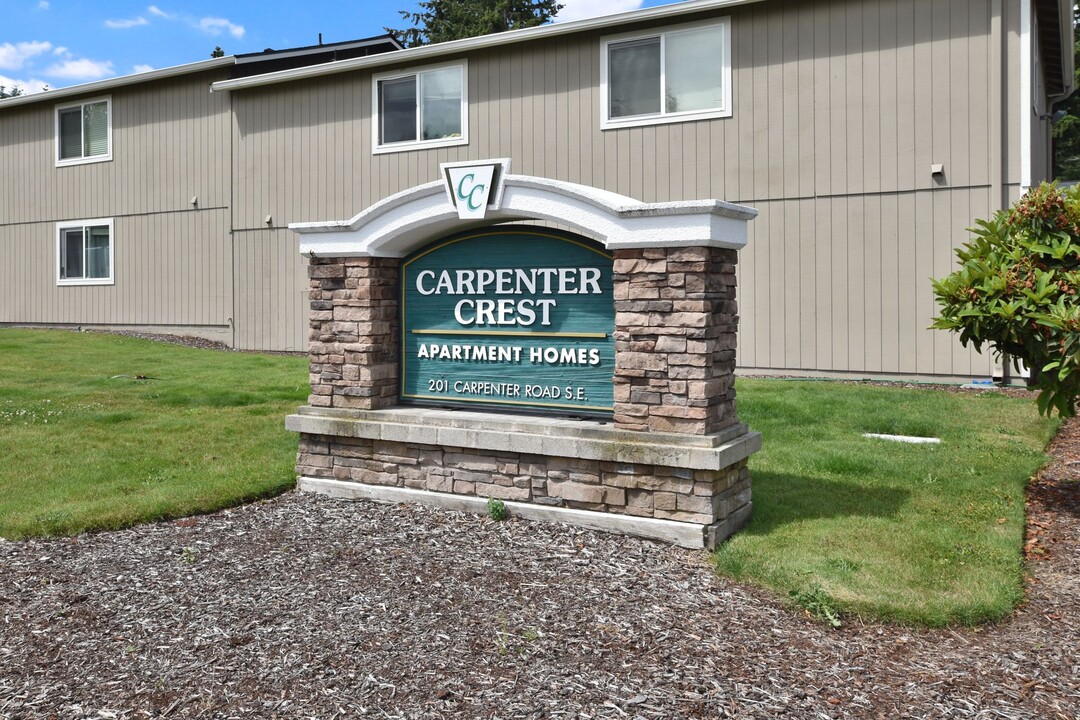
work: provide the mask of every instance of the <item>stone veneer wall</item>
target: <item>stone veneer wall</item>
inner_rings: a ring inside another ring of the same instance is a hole
[[[750,480],[746,459],[721,470],[698,470],[506,452],[486,451],[399,442],[304,434],[301,438],[297,471],[305,477],[353,481],[365,484],[402,487],[486,498],[490,497],[555,506],[704,524],[750,511]]]
[[[594,459],[514,452],[512,438],[507,451],[359,438],[347,430],[333,436],[302,430],[305,416],[296,416],[302,432],[296,472],[307,478],[479,497],[493,497],[567,509],[600,511],[625,516],[705,525],[705,546],[711,546],[741,526],[750,515],[750,482],[746,457],[760,446],[760,436],[739,426],[735,411],[734,377],[737,319],[734,250],[692,247],[614,250],[615,351],[613,432],[629,431],[647,443],[653,433],[715,440],[749,442],[727,468],[706,470],[619,462],[623,439],[611,443]],[[389,409],[397,404],[399,388],[400,259],[364,258],[312,258],[310,265],[310,405],[315,414],[322,407],[330,414]]]
[[[400,259],[359,257],[355,258],[312,258],[309,265],[310,334],[310,385],[309,405],[319,407],[381,409],[396,404],[399,380],[399,334],[400,316],[399,289]]]
[[[708,435],[736,424],[734,376],[737,324],[735,251],[704,247],[618,250],[614,251],[614,282],[616,367],[614,375],[615,423],[618,429]]]

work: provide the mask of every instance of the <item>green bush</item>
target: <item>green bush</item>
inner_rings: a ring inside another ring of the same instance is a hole
[[[508,515],[508,511],[503,501],[497,498],[488,498],[486,505],[487,513],[490,518],[495,521],[503,521]]]
[[[1031,190],[1010,209],[997,212],[991,220],[978,220],[971,241],[956,251],[961,267],[945,278],[932,283],[941,312],[931,327],[960,333],[961,342],[980,351],[985,347],[1023,361],[1035,374],[1035,386],[1040,390],[1038,405],[1040,413],[1049,415],[1054,409],[1065,418],[1075,414],[1076,397],[1080,389],[1080,265],[1080,187],[1061,191],[1056,184],[1043,184]]]

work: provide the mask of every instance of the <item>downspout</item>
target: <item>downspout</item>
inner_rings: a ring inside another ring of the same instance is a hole
[[[1020,186],[1019,191],[1022,196],[1032,186],[1032,116],[1036,112],[1033,94],[1032,9],[1031,0],[1020,0],[1020,32],[1019,39],[1020,67],[1019,88],[1020,114],[1020,148]]]
[[[988,59],[990,100],[989,135],[990,141],[988,151],[990,162],[990,212],[992,213],[1005,208],[1004,163],[1004,155],[1003,151],[1005,142],[1004,130],[1005,120],[1004,93],[1004,75],[1003,68],[1006,52],[1004,37],[1002,5],[1003,0],[991,0],[990,50]]]
[[[989,59],[989,80],[990,102],[989,133],[990,203],[989,212],[993,214],[1007,207],[1006,189],[1004,177],[1005,148],[1007,144],[1007,118],[1005,104],[1005,89],[1006,75],[1004,68],[1007,56],[1007,48],[1004,27],[1003,0],[991,0]],[[1002,385],[1009,384],[1009,357],[1003,353],[1001,360],[1002,364]]]

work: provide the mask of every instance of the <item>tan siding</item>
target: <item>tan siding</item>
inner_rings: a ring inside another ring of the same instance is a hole
[[[227,213],[220,209],[114,218],[114,284],[105,286],[56,286],[57,251],[55,222],[31,223],[0,227],[0,263],[18,273],[18,277],[0,287],[0,322],[87,324],[141,324],[187,326],[227,326],[232,313],[231,256],[228,242]]]
[[[969,217],[986,215],[990,191],[959,189],[896,194],[759,202],[760,215],[751,225],[751,241],[739,258],[739,304],[741,320],[739,365],[746,368],[985,377],[991,374],[990,360],[962,348],[951,336],[927,329],[936,311],[929,279],[951,271],[954,249],[966,240]]]
[[[236,348],[247,349],[301,351],[307,347],[307,317],[306,313],[308,286],[306,271],[306,260],[297,253],[295,236],[286,230],[261,230],[234,234],[237,279],[236,292]]]
[[[219,73],[204,73],[112,91],[111,98],[113,141],[111,161],[64,167],[55,167],[55,103],[43,103],[6,109],[0,116],[0,161],[19,170],[18,181],[0,183],[0,224],[103,217],[188,210],[191,197],[198,196],[200,209],[227,207],[229,201],[228,188],[229,97],[208,92],[210,82],[225,77]]]
[[[207,75],[113,93],[117,161],[80,168],[52,168],[52,108],[5,111],[0,126],[0,158],[26,173],[27,182],[0,186],[0,223],[181,211],[196,193],[202,206],[231,207],[233,242],[218,229],[218,244],[190,257],[174,222],[192,222],[187,212],[142,221],[166,245],[138,244],[116,255],[146,272],[162,262],[183,272],[148,283],[119,283],[114,293],[62,293],[40,281],[18,298],[6,296],[2,312],[31,305],[40,316],[71,317],[83,303],[101,316],[138,317],[141,322],[181,322],[177,313],[205,320],[233,315],[240,347],[298,349],[305,343],[302,264],[288,222],[347,219],[383,197],[436,178],[438,162],[509,155],[515,172],[580,182],[651,201],[716,197],[760,208],[740,263],[741,365],[760,368],[892,373],[985,374],[986,365],[946,335],[926,330],[935,309],[928,279],[948,272],[967,225],[990,210],[990,62],[998,52],[988,44],[990,0],[771,0],[713,13],[732,16],[733,108],[732,118],[600,131],[599,34],[584,34],[477,52],[468,59],[469,146],[372,155],[370,72],[363,71],[224,94],[206,94]],[[44,250],[19,230],[3,235],[0,259],[54,273],[54,235]],[[1017,194],[1019,129],[1018,70],[1009,63],[1005,96],[1009,194]],[[1019,0],[1006,0],[1005,43],[1018,53]],[[236,309],[214,293],[232,295],[232,257],[236,254]],[[945,179],[931,178],[930,164],[945,163]],[[161,148],[151,155],[124,153],[124,147]],[[193,293],[190,307],[171,306]]]
[[[733,118],[599,132],[599,34],[587,34],[478,53],[469,59],[470,146],[371,156],[370,151],[370,73],[365,71],[235,93],[237,167],[247,169],[252,191],[239,199],[236,211],[238,228],[259,228],[268,213],[276,223],[348,217],[382,197],[435,178],[438,161],[500,156],[513,157],[514,171],[587,183],[649,201],[713,197],[749,202],[786,198],[908,191],[935,186],[929,164],[946,163],[948,187],[987,185],[985,154],[971,151],[988,145],[986,121],[968,122],[972,104],[985,110],[988,76],[980,57],[987,57],[988,0],[836,0],[814,3],[787,0],[733,8]],[[349,175],[362,186],[345,193]],[[298,180],[292,188],[280,178]],[[340,172],[342,183],[328,183]]]

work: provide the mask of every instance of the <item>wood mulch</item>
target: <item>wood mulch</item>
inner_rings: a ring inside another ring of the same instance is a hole
[[[0,719],[41,718],[629,718],[1045,718],[1080,719],[1080,421],[1065,423],[1052,447],[1054,459],[1032,482],[1029,494],[1029,599],[1006,623],[975,629],[922,630],[849,620],[839,631],[827,628],[762,591],[715,576],[704,553],[561,526],[485,517],[412,506],[348,502],[298,493],[207,516],[64,539],[0,542]]]

